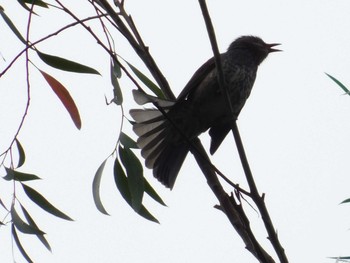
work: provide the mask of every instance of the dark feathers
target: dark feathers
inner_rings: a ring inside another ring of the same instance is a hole
[[[232,104],[234,116],[231,115],[227,105],[217,81],[214,57],[210,59],[198,69],[178,97],[176,101],[164,100],[145,94],[141,91],[133,91],[135,101],[141,105],[151,103],[162,110],[160,111],[156,108],[135,109],[130,111],[130,115],[136,121],[132,128],[139,137],[137,142],[141,150],[141,154],[145,159],[146,167],[153,169],[154,176],[167,187],[173,188],[177,176],[190,148],[189,142],[208,129],[211,139],[210,154],[215,153],[230,130],[231,120],[236,119],[250,94],[256,77],[257,68],[270,52],[279,51],[273,48],[276,44],[266,44],[260,38],[252,36],[243,36],[232,42],[227,51],[221,55],[224,78]]]

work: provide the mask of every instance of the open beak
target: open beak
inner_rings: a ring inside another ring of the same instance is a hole
[[[266,44],[268,48],[270,54],[272,52],[278,52],[283,50],[272,48],[274,47],[282,44],[279,43],[275,43],[271,44]]]

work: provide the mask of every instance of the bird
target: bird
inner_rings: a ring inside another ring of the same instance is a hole
[[[230,130],[232,121],[236,120],[250,94],[255,81],[258,67],[271,52],[282,51],[273,47],[280,45],[279,43],[267,44],[260,37],[248,35],[239,37],[230,44],[226,52],[220,54],[224,81],[231,101],[232,112],[229,107],[227,101],[218,82],[216,66],[214,57],[211,58],[198,69],[175,100],[163,99],[149,95],[139,89],[133,91],[134,100],[140,105],[151,103],[156,107],[150,108],[132,109],[128,112],[133,119],[133,130],[138,137],[137,144],[141,150],[141,155],[145,160],[145,166],[153,170],[153,175],[166,187],[172,189],[181,167],[190,149],[192,140],[208,130],[211,138],[210,153],[214,154],[219,147]]]

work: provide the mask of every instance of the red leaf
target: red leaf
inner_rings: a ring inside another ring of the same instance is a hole
[[[50,75],[40,70],[41,74],[43,75],[45,79],[52,89],[54,91],[65,107],[70,115],[76,127],[79,129],[81,128],[81,120],[78,109],[67,89],[58,81]]]

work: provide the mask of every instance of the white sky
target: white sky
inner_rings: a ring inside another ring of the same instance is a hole
[[[327,256],[350,256],[349,239],[350,207],[337,204],[349,197],[350,113],[350,100],[323,72],[330,73],[350,86],[349,70],[350,66],[349,1],[312,0],[306,1],[250,1],[207,1],[216,31],[220,50],[224,51],[232,40],[241,35],[251,34],[260,36],[267,42],[279,42],[284,52],[271,54],[261,66],[252,94],[240,116],[239,125],[250,163],[260,191],[266,193],[266,202],[290,262],[335,262]],[[165,189],[146,170],[146,176],[167,203],[168,209],[146,199],[146,207],[161,221],[160,225],[149,222],[135,214],[122,198],[114,184],[112,173],[112,161],[106,165],[101,195],[106,208],[112,216],[108,217],[99,213],[93,204],[91,186],[94,173],[103,160],[112,152],[118,133],[121,117],[120,109],[114,105],[107,107],[104,102],[104,96],[112,97],[108,68],[109,58],[82,29],[71,29],[65,33],[37,46],[41,51],[71,59],[91,66],[100,71],[104,77],[90,76],[63,72],[47,67],[32,52],[31,59],[36,65],[53,75],[68,87],[81,113],[83,126],[78,132],[63,107],[37,71],[31,66],[32,93],[29,114],[19,138],[26,151],[27,161],[20,171],[34,173],[44,179],[29,184],[76,221],[68,222],[53,217],[31,203],[18,186],[16,194],[33,216],[41,229],[48,233],[47,237],[53,249],[53,254],[49,253],[35,237],[20,235],[23,244],[35,262],[204,262],[258,262],[244,249],[244,245],[224,215],[212,208],[217,202],[208,187],[193,158],[189,155],[180,173],[173,192]],[[197,1],[129,1],[126,5],[150,50],[177,95],[195,70],[212,55],[205,28]],[[0,152],[7,147],[16,129],[25,105],[25,77],[23,57],[0,81]],[[233,141],[229,136],[213,158],[213,162],[234,181],[246,186]],[[62,17],[58,11],[36,10],[41,16],[34,19],[32,41],[42,37],[71,21],[68,16]],[[23,48],[2,20],[0,26],[1,37],[0,52],[7,62],[0,60],[0,70]],[[27,13],[16,2],[0,1],[6,12],[24,34]],[[12,262],[10,227],[0,227],[0,262]],[[145,72],[144,68],[120,35],[114,32],[117,52]],[[258,214],[247,206],[253,227],[267,249],[271,250]],[[13,184],[0,180],[0,197],[9,206]],[[76,8],[82,14],[92,14],[86,1],[76,1]],[[129,108],[131,84],[125,79],[122,85]],[[18,250],[14,248],[16,262],[24,262]],[[208,136],[202,136],[205,147],[209,146]],[[126,123],[125,131],[130,131]]]

